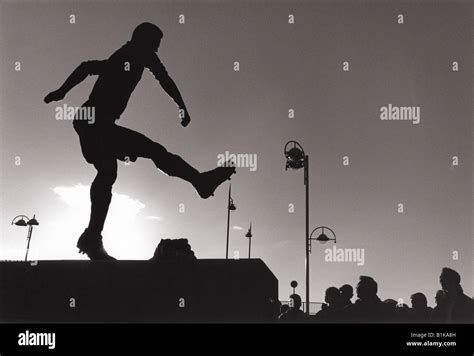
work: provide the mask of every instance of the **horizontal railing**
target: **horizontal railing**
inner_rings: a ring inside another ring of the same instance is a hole
[[[310,302],[309,305],[309,314],[312,315],[316,314],[317,312],[321,310],[321,306],[325,303],[321,302]],[[306,302],[302,302],[302,310],[306,312]],[[282,305],[283,304],[289,305],[289,301],[281,301]]]

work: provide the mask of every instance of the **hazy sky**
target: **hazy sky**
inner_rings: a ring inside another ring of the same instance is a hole
[[[82,60],[105,59],[128,40],[134,27],[145,20],[159,25],[165,34],[158,54],[181,91],[193,121],[186,129],[180,126],[176,106],[146,70],[118,124],[142,132],[204,171],[216,167],[218,155],[227,152],[257,154],[257,171],[241,168],[231,182],[236,209],[231,218],[231,257],[236,250],[243,259],[247,256],[246,230],[252,220],[253,234],[252,256],[263,259],[280,281],[280,297],[287,300],[293,278],[300,282],[297,292],[304,294],[304,192],[302,171],[285,171],[284,144],[291,139],[301,142],[310,158],[310,226],[327,225],[336,231],[339,248],[363,248],[366,256],[363,267],[350,262],[324,262],[324,246],[314,243],[311,258],[312,301],[322,301],[326,287],[357,283],[358,275],[371,275],[378,281],[380,297],[409,300],[410,294],[421,290],[432,305],[441,268],[447,265],[461,272],[463,288],[472,296],[472,167],[471,6],[470,2],[271,1],[41,2],[0,1],[1,101],[1,221],[0,258],[24,259],[26,229],[9,225],[16,214],[36,215],[41,224],[34,229],[30,255],[38,259],[81,259],[74,244],[89,220],[88,188],[96,171],[84,161],[72,122],[55,120],[56,105],[80,106],[87,98],[96,78],[89,77],[60,103],[44,104],[42,100],[49,91],[56,89]],[[119,259],[149,259],[161,238],[188,238],[198,258],[224,258],[225,250],[227,184],[219,189],[213,198],[201,200],[190,184],[159,173],[151,161],[143,159],[127,166],[120,162],[114,198],[104,232],[106,250]],[[388,104],[420,107],[421,123],[379,120],[380,108]],[[295,24],[288,24],[288,14],[295,14]],[[459,166],[452,166],[452,156],[459,156]],[[185,24],[178,24],[179,14],[185,14]],[[398,14],[404,14],[404,24],[397,24]],[[349,61],[349,71],[342,71],[343,61]],[[452,70],[452,61],[460,63],[458,72]],[[295,109],[295,118],[288,118],[288,109]],[[239,61],[241,71],[234,71],[234,61]],[[343,156],[349,156],[349,166],[343,166]],[[404,213],[396,211],[399,203],[404,204]],[[15,62],[21,62],[21,71],[15,71]],[[75,15],[76,24],[69,23],[71,13]],[[459,251],[459,258],[453,261],[453,251]],[[295,212],[289,213],[289,204],[294,204]]]

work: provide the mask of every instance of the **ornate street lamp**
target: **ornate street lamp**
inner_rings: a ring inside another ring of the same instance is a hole
[[[231,196],[231,183],[229,186],[228,199],[227,212],[228,210],[227,219],[227,227],[226,246],[226,259],[228,259],[229,244],[229,240],[230,220],[230,212],[236,210],[236,207]]]
[[[14,225],[24,227],[28,226],[27,239],[27,246],[25,258],[25,261],[27,261],[28,254],[33,230],[33,226],[38,226],[39,224],[34,215],[32,219],[29,219],[27,216],[23,215],[19,215],[14,218],[13,219],[11,224]]]
[[[245,236],[246,237],[248,238],[249,242],[248,258],[250,259],[251,257],[251,240],[253,236],[251,231],[252,227],[252,224],[250,222],[250,226],[248,231]]]
[[[285,144],[284,153],[286,160],[285,171],[289,168],[297,170],[303,168],[304,168],[305,201],[305,261],[306,283],[306,314],[309,315],[310,289],[309,264],[309,192],[309,156],[305,154],[303,147],[296,141],[291,140]]]

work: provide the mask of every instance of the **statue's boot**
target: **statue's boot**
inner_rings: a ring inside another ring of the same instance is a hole
[[[80,237],[77,243],[77,246],[79,250],[79,253],[86,254],[92,260],[116,260],[115,258],[109,255],[106,251],[103,246],[102,238],[101,234],[92,232],[87,227]]]
[[[200,196],[204,199],[214,195],[214,192],[218,186],[227,180],[230,180],[232,174],[236,173],[235,167],[224,167],[218,167],[212,170],[206,172],[200,173],[196,179],[192,183],[195,188]]]

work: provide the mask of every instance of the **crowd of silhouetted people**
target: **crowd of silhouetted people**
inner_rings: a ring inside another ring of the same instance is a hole
[[[297,294],[292,294],[288,304],[281,304],[280,309],[279,322],[298,322],[343,323],[474,323],[474,300],[465,294],[461,286],[461,277],[455,270],[445,267],[442,271],[440,277],[441,289],[437,291],[435,298],[436,305],[432,308],[428,304],[426,296],[422,292],[417,292],[411,295],[411,308],[401,300],[387,299],[382,301],[378,296],[378,283],[370,276],[360,276],[356,289],[356,301],[352,301],[354,295],[352,286],[348,284],[339,287],[330,287],[325,290],[325,302],[322,306],[320,311],[313,315],[307,315],[301,308],[302,304],[301,297]]]

